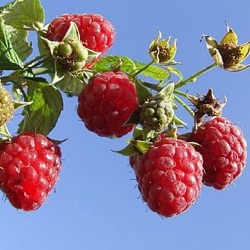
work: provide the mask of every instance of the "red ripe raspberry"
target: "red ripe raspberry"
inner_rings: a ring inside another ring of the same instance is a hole
[[[27,211],[36,209],[40,207],[54,186],[58,179],[58,175],[61,167],[61,163],[60,159],[61,155],[60,148],[49,139],[43,135],[29,132],[13,137],[11,141],[5,141],[0,144],[0,187],[13,206],[18,209],[22,209]]]
[[[135,155],[130,155],[129,158],[129,164],[133,170],[134,169],[136,168],[136,165],[139,161],[141,156],[138,154],[133,154]]]
[[[120,137],[126,134],[132,130],[133,126],[125,126],[124,124],[131,114],[136,108],[138,103],[135,84],[131,82],[126,74],[121,72],[104,72],[92,78],[80,94],[78,100],[79,103],[77,111],[79,116],[85,124],[86,127],[100,136],[107,137]]]
[[[156,142],[152,148],[145,154],[141,158],[134,167],[138,183],[138,187],[143,199],[148,205],[151,210],[165,217],[172,217],[186,210],[195,202],[201,191],[203,171],[202,164],[203,163],[201,155],[188,143],[178,139],[166,138]]]
[[[203,179],[204,184],[208,186],[212,186],[217,189],[222,189],[226,187],[234,181],[242,173],[246,160],[247,153],[246,149],[247,145],[246,141],[243,136],[241,129],[225,118],[221,117],[217,117],[203,124],[190,136],[188,140],[196,142],[201,145],[195,148],[202,154],[204,163],[203,166],[205,171]]]
[[[97,52],[105,53],[109,48],[113,45],[115,37],[115,30],[111,23],[102,16],[97,14],[65,14],[56,18],[49,24],[46,36],[49,40],[54,41],[61,41],[64,37],[70,26],[70,22],[74,22],[77,26],[79,30],[80,35],[80,39],[85,47],[86,47]]]

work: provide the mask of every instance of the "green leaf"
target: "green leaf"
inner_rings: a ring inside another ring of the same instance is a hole
[[[44,10],[40,2],[40,0],[16,0],[13,5],[11,5],[4,10],[1,14],[6,24],[13,26],[13,27],[18,29],[35,30],[42,30],[44,25]]]
[[[61,66],[58,62],[59,61],[55,61],[54,68],[55,70],[52,75],[52,80],[50,84],[53,85],[57,83],[61,80],[67,75],[65,71],[63,70]]]
[[[5,70],[14,70],[21,69],[23,66],[23,64],[17,53],[15,52],[14,47],[12,44],[11,39],[10,33],[8,32],[8,28],[3,22],[2,18],[0,16],[0,69]]]
[[[11,140],[11,136],[7,127],[6,124],[2,126],[0,126],[0,142],[7,140]]]
[[[42,77],[38,77],[34,74],[32,69],[29,69],[23,72],[22,73],[22,78],[20,75],[20,80],[22,81],[31,80],[29,81],[42,82],[47,83],[47,79],[46,79]]]
[[[172,73],[178,77],[179,77],[179,81],[183,80],[183,75],[182,74],[179,70],[172,66],[168,66],[167,69],[170,73]]]
[[[46,135],[53,129],[56,124],[61,112],[63,108],[63,101],[60,92],[55,88],[51,85],[46,84],[41,82],[41,83],[30,81],[27,82],[28,87],[27,96],[29,97],[29,101],[33,101],[31,105],[25,107],[23,114],[25,117],[19,125],[19,133],[23,131],[31,130]]]
[[[15,29],[11,26],[7,26],[9,30],[11,37],[10,37],[13,47],[13,48],[18,55],[21,60],[23,61],[32,53],[32,49],[31,45],[32,44],[27,41],[28,32],[25,30]]]
[[[14,4],[12,1],[11,3],[7,3],[5,6],[1,6],[0,9],[0,16],[1,14],[2,13],[7,9],[14,5]]]
[[[136,61],[124,56],[107,56],[102,58],[94,65],[93,69],[99,72],[114,70],[118,65],[120,70],[129,74],[131,74],[136,71],[146,66],[146,64]],[[150,66],[140,73],[140,74],[151,77],[156,80],[164,80],[170,76],[170,72],[157,66],[151,65]]]
[[[138,107],[136,110],[132,112],[132,113],[124,124],[127,125],[132,125],[139,124],[140,113],[140,109]]]
[[[142,153],[146,153],[152,146],[153,144],[151,142],[139,140],[134,140],[136,141],[131,142],[136,148],[137,149]]]
[[[47,59],[43,61],[42,66],[45,68],[49,69],[49,73],[54,73],[55,69],[54,70],[55,65],[55,61],[51,53],[49,42],[50,41],[42,37],[41,32],[37,32],[38,47],[40,55],[44,55],[45,56],[43,57]]]
[[[135,83],[136,87],[137,94],[139,102],[140,103],[151,97],[152,97],[152,93],[148,90],[149,89],[145,87],[137,77],[135,77],[131,80]]]
[[[18,101],[14,101],[14,105],[15,109],[18,109],[32,104],[32,102]]]
[[[68,41],[72,41],[72,40],[80,42],[81,40],[80,41],[80,36],[79,31],[77,26],[73,21],[72,23],[71,21],[70,26],[68,30],[63,39],[64,42]]]
[[[159,134],[157,132],[153,130],[147,129],[144,128],[142,131],[142,135],[143,141],[145,141],[149,142],[153,139],[157,137],[156,136]]]
[[[47,59],[42,65],[43,65],[43,67],[50,69],[50,75],[52,79],[51,81],[51,85],[52,85],[58,82],[64,78],[66,74],[64,70],[63,70],[58,62],[54,59],[53,55],[54,51],[58,46],[61,43],[57,41],[51,41],[41,36],[38,36],[38,45],[40,53],[41,54]]]
[[[169,84],[160,91],[159,94],[160,95],[167,97],[168,97],[169,101],[170,100],[173,98],[174,88],[175,84],[173,83],[171,83]]]
[[[168,79],[170,75],[169,71],[161,68],[157,66],[151,65],[148,67],[140,73],[146,76],[151,77],[156,80],[163,80]],[[137,70],[146,66],[147,65],[137,61],[134,61],[135,67],[136,65]]]
[[[179,127],[186,127],[187,125],[188,124],[181,119],[176,116],[175,116],[173,120],[173,121],[175,124],[176,125]]]
[[[63,79],[56,83],[56,87],[57,85],[60,89],[61,90],[69,96],[78,96],[84,87],[84,85],[83,81],[82,81],[76,77],[73,76],[69,74],[67,74]]]
[[[124,156],[129,156],[133,155],[137,152],[134,145],[130,143],[131,144],[129,144],[124,148],[122,149],[117,151],[113,151],[113,152],[118,153]]]
[[[127,73],[132,73],[136,68],[134,63],[133,60],[127,57],[123,56],[105,56],[107,57],[103,57],[94,65],[93,69],[98,72],[102,72],[116,69],[117,67],[118,65],[120,69],[120,70]]]
[[[137,125],[135,128],[134,126],[133,134],[133,138],[136,139],[142,138],[143,131],[141,127],[139,128]]]

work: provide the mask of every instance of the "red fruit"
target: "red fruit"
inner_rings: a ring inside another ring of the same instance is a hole
[[[136,168],[136,164],[138,163],[140,159],[140,155],[138,154],[133,154],[135,155],[130,155],[129,158],[129,164],[133,170],[134,169]]]
[[[196,142],[201,145],[195,148],[202,154],[204,163],[203,162],[203,166],[205,171],[203,181],[207,186],[211,186],[217,189],[222,189],[226,187],[233,182],[236,178],[240,176],[243,170],[244,166],[246,162],[247,152],[247,144],[242,132],[240,128],[236,126],[230,121],[225,118],[221,117],[217,117],[203,124],[192,134],[188,140]]]
[[[166,138],[156,142],[150,150],[138,161],[134,167],[138,183],[138,187],[143,199],[148,205],[151,210],[165,217],[171,217],[181,213],[188,209],[196,200],[200,193],[202,185],[202,180],[203,172],[202,163],[203,163],[201,155],[188,143],[178,139]]]
[[[138,102],[136,93],[135,84],[131,82],[126,74],[121,72],[104,72],[92,78],[80,94],[77,101],[79,102],[77,111],[79,116],[85,124],[86,127],[100,136],[107,137],[120,137],[126,134],[132,130],[133,126],[129,125],[129,126],[124,125],[131,114],[137,107]]]
[[[49,40],[54,41],[62,41],[70,26],[70,22],[74,22],[77,26],[79,30],[80,35],[80,39],[85,47],[86,47],[97,52],[105,53],[109,48],[113,45],[115,37],[115,30],[111,23],[106,19],[102,16],[97,14],[65,14],[56,18],[49,24],[46,36]]]
[[[60,160],[61,154],[59,146],[54,143],[48,138],[43,135],[30,132],[28,132],[12,138],[11,141],[5,141],[0,144],[0,187],[13,206],[18,209],[29,210],[34,210],[40,207],[54,186],[58,179],[58,175],[61,167],[61,162]]]

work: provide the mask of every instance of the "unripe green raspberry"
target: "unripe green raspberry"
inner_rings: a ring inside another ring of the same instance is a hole
[[[161,131],[163,129],[169,124],[170,124],[174,117],[174,112],[172,104],[168,97],[161,95],[157,95],[147,100],[142,104],[140,114],[140,124],[145,128],[157,131]]]
[[[12,117],[14,113],[14,104],[11,95],[6,89],[1,86],[0,87],[0,126],[1,126],[7,123]]]
[[[56,49],[55,48],[54,55],[55,59],[57,60],[62,67],[64,69],[67,71],[72,72],[80,70],[84,67],[88,58],[88,50],[83,46],[81,42],[73,41],[69,41],[71,42],[64,42],[60,43]]]
[[[64,58],[65,57],[70,57],[73,52],[73,48],[72,48],[71,44],[67,44],[61,43],[63,44],[59,44],[57,50],[57,56],[60,57]]]

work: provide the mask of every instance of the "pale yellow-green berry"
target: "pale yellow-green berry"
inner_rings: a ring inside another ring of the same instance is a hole
[[[5,89],[4,87],[0,86],[0,126],[4,125],[5,124],[13,117],[14,111],[14,105],[10,92]]]

